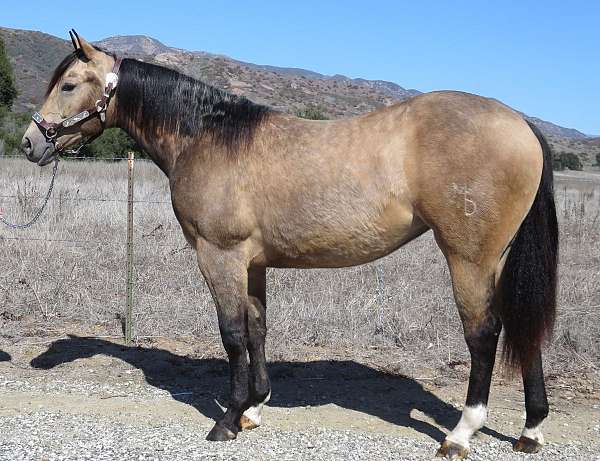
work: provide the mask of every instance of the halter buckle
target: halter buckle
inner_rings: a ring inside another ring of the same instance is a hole
[[[58,133],[57,132],[56,128],[52,127],[48,127],[45,131],[45,136],[48,141],[51,141],[55,139]]]
[[[108,101],[106,100],[102,101],[102,99],[100,99],[95,102],[95,106],[96,110],[98,113],[102,113],[106,111],[108,103]]]

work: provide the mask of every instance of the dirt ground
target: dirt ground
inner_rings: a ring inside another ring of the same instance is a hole
[[[228,389],[228,370],[219,344],[203,344],[191,339],[172,340],[163,338],[148,339],[139,345],[127,347],[119,339],[76,336],[60,338],[0,339],[0,418],[43,411],[58,411],[74,415],[109,416],[128,422],[143,421],[158,424],[172,421],[205,427],[221,412],[217,402],[225,403]],[[458,420],[466,391],[468,363],[450,363],[446,369],[430,369],[425,363],[420,371],[402,375],[402,364],[390,364],[385,350],[337,351],[308,347],[289,352],[290,356],[269,363],[273,391],[272,398],[264,414],[264,424],[282,430],[299,431],[308,426],[345,430],[350,429],[382,434],[439,441]],[[543,429],[548,442],[597,446],[600,433],[600,375],[596,372],[572,376],[547,376],[551,413]],[[519,378],[508,379],[498,372],[493,381],[489,421],[478,437],[509,441],[518,436],[524,423],[523,393]]]

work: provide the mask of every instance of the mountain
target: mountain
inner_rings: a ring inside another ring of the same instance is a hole
[[[43,99],[45,91],[53,70],[57,65],[72,49],[71,43],[53,36],[39,32],[0,28],[0,37],[4,42],[12,64],[16,84],[19,94],[13,108],[18,111],[30,111],[38,107]]]
[[[154,55],[170,51],[175,49],[166,46],[159,41],[153,38],[141,35],[133,35],[131,36],[113,36],[96,43],[96,45],[106,49],[117,50],[121,53],[129,55]]]
[[[575,129],[571,128],[566,128],[552,123],[547,121],[542,120],[536,117],[527,116],[525,117],[539,127],[544,134],[573,139],[583,140],[589,138],[589,136]]]
[[[224,56],[201,51],[190,51],[170,47],[151,37],[139,35],[109,37],[95,44],[107,50],[171,67],[208,83],[236,94],[243,95],[256,102],[269,105],[279,110],[293,113],[310,105],[320,106],[330,118],[340,118],[369,112],[379,107],[409,98],[421,92],[391,82],[358,78],[354,79],[341,75],[328,76],[309,70],[247,63]],[[19,94],[14,107],[18,111],[29,111],[40,105],[48,81],[54,68],[72,49],[71,42],[44,33],[0,27],[0,36],[4,41],[13,66]],[[565,128],[539,118],[526,116],[545,133],[559,139],[584,140],[589,137],[573,128]]]
[[[296,68],[286,68],[248,63],[223,56],[200,51],[189,51],[168,47],[156,40],[145,36],[110,37],[95,43],[97,46],[116,53],[154,62],[175,68],[182,72],[239,95],[243,95],[255,101],[292,113],[309,105],[321,106],[329,117],[335,118],[360,114],[391,103],[408,98],[420,92],[413,90],[408,90],[394,83],[349,78],[341,75],[328,76],[312,71]]]

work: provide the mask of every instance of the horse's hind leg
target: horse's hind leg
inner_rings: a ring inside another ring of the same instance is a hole
[[[542,447],[544,443],[544,439],[541,429],[542,422],[548,414],[549,410],[544,380],[541,351],[539,351],[530,365],[526,370],[523,370],[523,380],[525,396],[526,416],[525,426],[519,439],[514,446],[515,451],[530,453],[537,453]]]
[[[249,390],[250,394],[250,407],[245,411],[240,420],[241,429],[253,429],[261,425],[263,407],[268,401],[270,397],[270,387],[265,354],[265,340],[267,331],[266,324],[266,271],[264,267],[248,269],[248,292],[250,303],[248,309],[247,323],[248,327],[248,348],[250,364]]]
[[[437,457],[447,457],[451,459],[461,459],[466,457],[469,451],[469,441],[473,434],[483,427],[487,418],[487,405],[499,334],[501,330],[501,321],[492,313],[491,302],[494,286],[495,267],[487,267],[482,264],[474,264],[458,256],[447,255],[451,273],[455,298],[463,325],[465,337],[471,357],[471,368],[466,403],[457,426],[447,436],[437,453]]]

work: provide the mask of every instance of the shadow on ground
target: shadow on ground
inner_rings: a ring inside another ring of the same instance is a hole
[[[0,362],[6,361],[10,361],[11,360],[11,356],[7,353],[1,350],[0,351]]]
[[[331,404],[372,415],[394,424],[409,427],[438,441],[443,440],[444,434],[437,426],[410,417],[411,410],[416,409],[431,417],[439,426],[451,429],[461,416],[459,411],[424,388],[416,380],[386,373],[353,361],[335,361],[286,362],[273,362],[268,365],[273,391],[269,406],[288,408]],[[52,343],[48,350],[31,361],[31,366],[38,369],[50,369],[62,364],[99,354],[117,358],[142,371],[148,384],[170,392],[173,398],[192,406],[207,417],[215,419],[222,414],[214,399],[223,402],[229,388],[229,373],[226,361],[219,359],[199,359],[177,355],[163,349],[125,346],[95,338],[71,336]],[[482,431],[500,440],[514,442],[511,438],[485,427]]]

